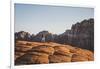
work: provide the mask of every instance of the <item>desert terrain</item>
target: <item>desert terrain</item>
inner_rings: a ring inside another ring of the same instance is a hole
[[[74,62],[78,62],[82,61],[80,62],[87,61],[93,61],[94,59],[94,55],[92,51],[85,49],[84,49],[77,47],[69,45],[61,44],[53,42],[35,42],[25,41],[19,40],[15,42],[15,60],[14,58],[15,62],[15,65],[22,65],[37,64],[42,64],[57,63],[61,63]]]

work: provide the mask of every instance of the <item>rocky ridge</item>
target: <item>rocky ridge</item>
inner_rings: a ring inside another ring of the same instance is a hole
[[[37,42],[41,42],[41,40],[44,34],[45,36],[46,34],[45,38],[45,42],[54,42],[62,44],[68,44],[74,46],[75,46],[86,49],[93,51],[94,51],[94,19],[92,18],[88,19],[89,20],[86,19],[80,22],[76,22],[78,23],[72,25],[71,29],[67,30],[63,33],[59,35],[50,33],[50,32],[43,30],[45,31],[41,31],[35,35],[34,34],[30,34],[30,33],[24,31],[16,32],[15,33],[15,41],[19,40],[30,41]]]

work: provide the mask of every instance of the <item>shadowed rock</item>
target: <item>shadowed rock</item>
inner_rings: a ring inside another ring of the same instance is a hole
[[[22,56],[15,60],[15,64],[17,65],[30,64],[45,64],[49,63],[48,55],[47,54],[39,53],[30,53],[26,54]]]

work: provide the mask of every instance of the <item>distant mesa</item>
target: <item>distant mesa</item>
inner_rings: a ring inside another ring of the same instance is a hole
[[[86,49],[93,51],[94,51],[94,20],[95,19],[91,18],[87,20],[86,19],[80,22],[78,22],[75,24],[73,24],[70,30],[67,30],[63,33],[59,35],[55,34],[53,34],[45,30],[41,31],[37,34],[36,35],[28,33],[28,32],[23,31],[15,32],[15,41],[20,40],[26,41],[39,42],[54,42],[62,44],[68,44],[74,46],[75,46]]]

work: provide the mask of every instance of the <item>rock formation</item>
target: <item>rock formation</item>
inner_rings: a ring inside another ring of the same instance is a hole
[[[71,29],[67,30],[63,33],[59,35],[50,33],[51,32],[46,31],[42,31],[35,35],[33,34],[31,35],[27,32],[22,31],[18,32],[15,33],[15,41],[18,40],[32,41],[35,42],[42,42],[40,41],[47,42],[54,42],[63,44],[67,44],[78,47],[86,49],[93,51],[94,51],[94,19],[93,18],[89,18],[91,19],[80,21],[82,22],[77,22],[77,23],[72,25]],[[43,38],[44,36],[44,39],[42,39]],[[46,40],[44,41],[42,40]]]
[[[93,52],[89,51],[90,50],[83,49],[76,47],[74,47],[70,45],[58,44],[59,43],[49,42],[50,43],[46,42],[45,43],[43,42],[35,42],[21,41],[17,40],[19,41],[16,41],[15,52],[15,65],[22,65],[37,64],[43,64],[56,63],[60,63],[73,62],[77,62],[82,61],[80,62],[85,61],[93,61],[94,59],[94,57]]]
[[[79,23],[79,22],[73,25],[72,24],[71,30],[67,30],[62,34],[58,36],[58,43],[70,44],[71,45],[86,49],[91,50],[93,51],[94,49],[94,20],[92,19],[88,19],[90,20],[83,20],[83,21]]]
[[[20,31],[21,32],[16,32],[15,35],[15,40],[24,40],[29,41],[31,37],[31,36],[28,32]]]

